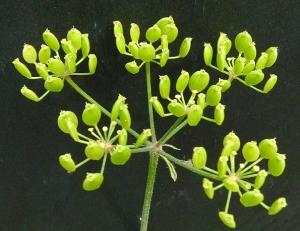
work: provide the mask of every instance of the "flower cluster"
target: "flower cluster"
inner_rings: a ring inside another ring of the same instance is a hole
[[[102,167],[100,172],[94,173],[87,173],[85,180],[83,182],[83,188],[88,191],[98,189],[101,185],[104,179],[104,169],[106,164],[106,160],[109,154],[112,165],[123,165],[131,158],[132,149],[138,148],[144,144],[151,135],[150,129],[144,129],[142,133],[137,138],[135,144],[131,145],[126,144],[128,136],[127,131],[131,125],[131,116],[128,107],[125,103],[126,98],[120,94],[111,111],[111,122],[109,128],[105,126],[102,128],[102,133],[98,126],[102,113],[99,106],[95,104],[86,103],[85,108],[82,113],[82,120],[86,125],[91,127],[88,130],[94,138],[87,137],[77,131],[78,123],[78,117],[71,111],[61,111],[57,121],[60,130],[70,135],[73,139],[75,141],[86,145],[85,150],[86,159],[77,164],[73,161],[71,154],[67,153],[59,157],[59,161],[62,167],[69,172],[73,172],[82,165],[91,160],[97,161],[102,160]],[[113,135],[117,124],[117,119],[119,119],[122,129],[117,131],[115,135]]]
[[[42,36],[45,44],[43,44],[37,53],[36,49],[31,45],[25,43],[22,53],[23,58],[26,63],[35,65],[36,72],[38,73],[39,77],[33,77],[31,72],[28,67],[17,58],[12,62],[20,74],[29,79],[44,79],[44,86],[47,91],[40,97],[37,96],[35,92],[29,89],[24,85],[20,92],[29,99],[38,102],[50,92],[60,92],[64,86],[64,80],[71,75],[89,75],[95,72],[97,64],[97,59],[96,55],[90,54],[90,44],[88,34],[83,34],[75,28],[73,28],[67,32],[67,39],[62,39],[60,43],[55,35],[47,29]],[[80,64],[87,56],[89,60],[88,63],[89,73],[76,73],[76,66]],[[60,57],[59,51],[61,47],[64,53],[65,53],[64,60]],[[81,58],[78,60],[78,51],[81,50]],[[53,52],[55,55],[51,57]]]
[[[257,54],[255,43],[253,42],[250,34],[246,31],[245,31],[238,34],[235,39],[234,43],[236,49],[239,53],[237,58],[233,57],[227,57],[227,56],[231,49],[232,43],[225,33],[221,33],[218,40],[217,45],[216,66],[212,65],[213,53],[213,49],[210,43],[204,43],[204,58],[205,64],[218,70],[228,75],[228,80],[223,80],[223,82],[230,86],[230,83],[235,79],[252,88],[262,93],[267,93],[273,88],[277,81],[277,77],[275,74],[271,74],[269,79],[266,81],[262,91],[254,86],[260,83],[264,80],[264,76],[263,69],[273,66],[276,61],[278,56],[278,52],[277,47],[272,47],[268,48],[265,52],[262,52],[258,59],[255,61]]]
[[[225,106],[220,103],[222,96],[222,92],[226,91],[225,87],[217,84],[211,86],[206,90],[206,94],[202,92],[208,85],[210,80],[210,76],[206,71],[202,69],[193,73],[191,76],[187,71],[182,70],[182,71],[176,82],[176,91],[178,92],[172,100],[170,97],[170,90],[171,82],[170,77],[166,75],[160,76],[159,86],[159,90],[161,98],[166,99],[170,102],[167,107],[169,113],[165,113],[162,105],[156,96],[153,96],[150,100],[155,110],[161,117],[168,116],[172,115],[176,117],[180,117],[187,116],[187,123],[191,126],[196,126],[200,122],[201,118],[220,125],[223,123],[225,116],[224,109],[225,111]],[[203,115],[204,110],[207,106],[211,106],[215,108],[214,111],[214,118],[208,118]],[[185,100],[183,92],[188,88],[192,94],[188,100]]]
[[[204,147],[195,147],[192,157],[193,166],[198,169],[202,169],[213,174],[222,179],[222,183],[214,187],[213,186],[213,181],[206,178],[203,179],[203,185],[204,191],[209,198],[212,199],[216,190],[224,186],[228,191],[228,197],[224,211],[219,212],[219,216],[226,226],[233,228],[236,226],[233,215],[228,213],[231,194],[235,192],[239,194],[241,204],[246,207],[252,207],[260,204],[261,205],[268,210],[268,215],[273,215],[279,212],[282,208],[286,207],[286,200],[282,197],[278,199],[270,206],[268,206],[263,203],[264,197],[260,190],[260,189],[264,184],[268,175],[279,176],[283,173],[286,164],[285,161],[286,158],[284,154],[279,154],[277,145],[275,139],[265,139],[258,143],[254,141],[246,142],[241,149],[245,162],[240,164],[236,170],[235,157],[240,149],[240,139],[235,133],[231,132],[223,138],[223,148],[217,164],[217,170],[206,167],[207,154]],[[264,160],[268,160],[268,169],[262,169],[257,165]],[[253,182],[247,182],[248,178],[254,178]]]
[[[162,67],[166,65],[168,59],[172,59],[181,58],[185,57],[189,52],[191,45],[192,38],[187,37],[183,40],[179,49],[179,54],[173,57],[169,57],[170,53],[168,46],[168,44],[173,42],[177,38],[178,34],[178,29],[175,24],[173,19],[170,15],[170,17],[165,17],[156,22],[155,24],[146,31],[145,36],[148,42],[139,42],[140,36],[140,29],[138,25],[134,23],[131,24],[130,33],[131,40],[127,45],[123,33],[123,27],[120,21],[114,21],[114,33],[116,40],[116,45],[119,52],[126,55],[131,56],[137,60],[141,60],[142,62],[138,67],[136,61],[129,62],[125,64],[126,69],[131,73],[134,74],[138,73],[142,65],[146,62],[154,62]],[[161,42],[156,49],[152,44],[156,42]]]

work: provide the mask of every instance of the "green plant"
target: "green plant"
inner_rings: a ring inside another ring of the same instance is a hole
[[[85,145],[85,158],[79,163],[75,163],[70,153],[59,156],[59,164],[70,173],[89,161],[102,161],[101,171],[87,174],[83,182],[83,189],[89,191],[99,189],[104,179],[104,172],[108,157],[113,165],[124,165],[136,153],[149,153],[150,159],[146,189],[141,222],[141,231],[147,230],[148,221],[155,177],[159,158],[163,159],[168,166],[172,178],[176,182],[177,175],[173,163],[204,177],[203,182],[203,188],[208,198],[212,199],[216,190],[224,186],[229,191],[224,210],[219,213],[219,217],[225,225],[232,228],[236,227],[234,216],[228,212],[232,193],[238,193],[242,205],[249,207],[260,205],[267,209],[270,215],[276,214],[287,205],[285,198],[279,198],[269,207],[263,202],[264,196],[259,190],[263,185],[268,175],[280,176],[285,168],[285,155],[279,154],[275,139],[265,139],[260,142],[251,141],[241,145],[239,138],[233,131],[224,137],[222,150],[215,170],[206,166],[207,154],[206,149],[201,146],[194,148],[189,161],[181,160],[164,151],[164,147],[170,147],[177,151],[176,147],[166,142],[185,126],[197,126],[202,119],[221,126],[225,117],[225,107],[221,102],[223,92],[228,91],[235,80],[261,93],[268,93],[276,84],[277,76],[272,74],[261,90],[256,86],[264,80],[264,69],[272,66],[277,58],[277,48],[271,47],[256,60],[256,48],[251,36],[246,31],[238,34],[235,39],[234,44],[238,53],[237,57],[227,57],[232,47],[232,42],[225,33],[221,33],[217,43],[216,54],[216,65],[212,65],[213,49],[210,44],[205,43],[203,52],[205,64],[228,76],[209,86],[210,76],[204,69],[197,71],[190,75],[188,71],[182,71],[176,81],[176,87],[177,94],[171,95],[171,83],[175,81],[167,75],[160,76],[159,87],[160,98],[152,95],[150,67],[151,63],[164,67],[169,60],[183,58],[188,54],[191,47],[192,38],[185,38],[182,42],[177,56],[170,56],[168,45],[177,38],[178,30],[172,17],[164,17],[146,31],[146,38],[148,42],[139,42],[140,34],[140,27],[136,24],[131,24],[130,33],[131,42],[126,44],[122,24],[118,21],[114,21],[114,32],[117,48],[120,53],[131,57],[135,60],[125,64],[125,68],[132,74],[137,74],[142,66],[146,66],[146,76],[149,116],[150,126],[139,133],[133,130],[130,112],[125,96],[119,95],[109,112],[86,93],[73,81],[72,76],[77,75],[89,75],[95,72],[97,64],[97,57],[90,53],[90,45],[88,36],[73,28],[67,33],[67,38],[60,41],[47,29],[43,34],[44,44],[38,53],[33,46],[26,44],[23,49],[23,57],[26,63],[35,65],[39,77],[32,77],[31,71],[18,59],[13,61],[14,66],[25,77],[32,80],[43,79],[46,91],[40,98],[31,90],[25,86],[20,90],[24,96],[36,102],[40,101],[50,92],[60,92],[66,82],[88,101],[81,115],[82,122],[89,127],[90,137],[77,131],[79,121],[75,113],[71,111],[61,111],[57,119],[58,127],[65,133],[69,134],[74,141]],[[156,135],[154,116],[154,111],[161,117],[170,117],[175,120],[173,125],[159,139]],[[89,73],[76,73],[76,67],[88,57]],[[98,127],[103,112],[111,121],[108,126]],[[235,159],[238,151],[242,152],[245,162],[236,166]],[[261,170],[258,164],[264,160],[268,161],[268,168]],[[129,134],[137,140],[131,144],[127,143]],[[63,60],[59,52],[61,47],[65,55]],[[212,108],[213,112],[212,118],[206,115]],[[213,180],[221,183],[214,187]]]

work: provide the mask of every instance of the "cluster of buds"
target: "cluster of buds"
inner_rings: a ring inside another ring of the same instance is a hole
[[[231,82],[235,79],[252,88],[262,93],[267,93],[272,90],[275,85],[277,81],[277,77],[275,74],[271,74],[269,78],[265,83],[263,89],[261,90],[255,87],[254,86],[260,83],[264,80],[264,76],[263,69],[273,66],[276,61],[278,56],[278,52],[277,47],[270,47],[258,57],[256,61],[255,61],[257,54],[255,43],[253,42],[250,34],[246,31],[237,34],[234,42],[236,50],[240,53],[237,58],[233,57],[227,57],[227,56],[231,49],[232,43],[225,33],[220,33],[220,35],[217,43],[216,66],[212,65],[213,53],[213,49],[210,43],[204,43],[204,58],[205,64],[214,68],[228,75],[229,77],[227,81]]]
[[[232,193],[238,193],[240,197],[240,203],[246,207],[252,207],[260,204],[261,205],[268,210],[268,214],[271,215],[277,214],[282,208],[286,207],[286,199],[282,197],[277,199],[270,207],[263,203],[264,197],[260,189],[264,184],[268,175],[271,175],[276,177],[281,175],[285,168],[285,154],[278,154],[278,148],[275,139],[264,139],[258,145],[256,141],[251,141],[244,144],[241,151],[246,162],[239,164],[237,170],[235,164],[235,157],[240,148],[240,139],[235,133],[231,132],[223,138],[223,147],[217,165],[217,169],[215,170],[206,167],[207,154],[204,147],[195,147],[193,151],[192,160],[193,166],[216,175],[223,183],[213,187],[213,182],[206,178],[203,179],[203,185],[204,191],[209,198],[212,199],[216,190],[224,186],[228,191],[228,197],[224,211],[219,212],[219,217],[224,223],[226,225],[234,229],[236,225],[233,215],[228,213],[231,196]],[[258,163],[264,160],[268,161],[267,169],[260,169]],[[246,180],[251,178],[254,179],[251,183]]]
[[[95,73],[97,63],[97,59],[96,55],[90,53],[90,44],[88,34],[83,34],[75,28],[73,28],[67,32],[67,39],[62,39],[60,43],[55,35],[47,29],[42,35],[45,44],[43,44],[38,52],[36,50],[32,45],[25,44],[23,49],[22,56],[26,63],[35,65],[35,69],[39,77],[33,77],[31,72],[28,67],[17,58],[12,62],[20,74],[29,79],[44,79],[44,86],[47,91],[40,97],[37,96],[35,92],[29,89],[25,86],[21,89],[21,93],[27,98],[36,102],[40,101],[43,98],[50,92],[59,92],[63,89],[65,78],[71,75],[78,75],[80,74],[87,75]],[[76,66],[82,62],[87,56],[89,60],[88,63],[89,73],[76,73]],[[65,54],[63,61],[59,54],[60,47]],[[78,51],[81,50],[81,58],[78,60]],[[51,57],[53,52],[55,56]]]
[[[142,62],[138,67],[136,61],[126,63],[125,67],[130,73],[134,74],[138,73],[142,65],[146,62],[154,62],[162,67],[166,65],[168,59],[182,58],[186,56],[189,52],[191,45],[192,38],[187,37],[183,40],[179,49],[179,54],[173,57],[169,57],[170,53],[168,46],[168,44],[173,42],[177,38],[178,34],[178,29],[175,24],[173,19],[170,15],[170,17],[165,17],[159,20],[151,27],[146,31],[145,36],[148,42],[139,42],[140,36],[140,29],[138,25],[134,23],[131,24],[130,32],[130,36],[131,40],[127,45],[123,33],[123,27],[120,21],[114,21],[114,33],[116,40],[116,45],[119,52],[126,55],[131,56],[137,60],[141,60]],[[161,42],[156,49],[152,44],[156,42]]]
[[[117,165],[125,165],[131,157],[132,149],[137,148],[143,145],[151,135],[150,129],[144,129],[137,138],[135,144],[129,146],[127,143],[128,136],[127,131],[130,127],[131,123],[131,117],[127,106],[125,103],[125,97],[120,95],[112,107],[111,116],[111,122],[109,128],[105,126],[102,128],[102,133],[98,126],[101,116],[101,111],[99,105],[87,103],[82,113],[82,120],[85,125],[90,126],[88,130],[94,138],[90,138],[79,133],[77,129],[78,125],[78,117],[71,111],[61,111],[57,121],[60,130],[71,136],[73,140],[86,145],[84,152],[86,157],[84,160],[77,164],[76,165],[70,153],[59,156],[59,161],[62,167],[69,172],[74,172],[79,167],[91,160],[98,161],[102,160],[102,167],[100,173],[87,173],[85,180],[83,182],[83,189],[89,191],[97,189],[102,185],[104,178],[104,170],[106,163],[107,156],[109,155],[112,164]],[[118,117],[121,123],[120,122],[122,128],[114,133]]]
[[[191,76],[188,72],[183,70],[177,80],[176,85],[176,91],[178,92],[172,100],[170,97],[170,91],[171,83],[170,78],[166,75],[160,76],[159,87],[160,97],[169,101],[167,108],[169,112],[165,114],[164,109],[157,96],[153,96],[150,100],[155,110],[161,117],[173,115],[179,117],[187,116],[187,121],[190,126],[195,126],[199,123],[202,118],[220,125],[223,123],[225,116],[225,106],[220,103],[222,96],[222,92],[227,90],[225,85],[216,84],[211,86],[207,88],[208,85],[210,80],[210,76],[204,69],[194,72]],[[214,118],[210,118],[203,116],[204,109],[208,106],[215,107],[214,112]],[[188,100],[184,100],[184,92],[187,86],[192,94]],[[201,92],[207,87],[206,93]]]

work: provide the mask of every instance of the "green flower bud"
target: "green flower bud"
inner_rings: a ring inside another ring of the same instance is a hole
[[[235,41],[235,45],[236,49],[239,53],[243,53],[248,47],[252,41],[252,38],[250,34],[246,31],[240,33],[236,36]]]
[[[270,215],[274,215],[281,211],[282,209],[283,208],[287,206],[286,199],[282,197],[280,198],[273,202],[273,203],[270,207],[268,211],[269,216]]]
[[[267,93],[272,90],[275,85],[277,81],[277,76],[273,74],[271,74],[270,77],[265,84],[264,88],[263,89],[264,93]]]
[[[22,95],[23,95],[27,98],[33,101],[38,102],[39,100],[38,96],[33,91],[29,89],[24,85],[21,89],[21,91]]]
[[[255,61],[254,60],[250,60],[244,67],[243,72],[243,74],[247,74],[246,75],[252,71],[254,70],[255,66]]]
[[[116,101],[113,105],[111,112],[111,121],[115,121],[119,115],[120,110],[120,106],[124,104],[126,99],[124,96],[120,95],[119,95],[117,100]]]
[[[203,183],[202,185],[205,193],[209,199],[213,199],[214,195],[213,182],[207,179],[208,178],[203,178]]]
[[[159,40],[161,36],[161,31],[159,27],[155,24],[155,25],[149,28],[146,32],[146,39],[151,43],[155,42]]]
[[[41,45],[41,48],[38,53],[38,58],[41,63],[47,63],[51,56],[51,52],[50,47],[45,45]]]
[[[169,24],[165,26],[161,29],[161,34],[163,35],[167,35],[168,39],[168,43],[171,43],[177,38],[178,34],[178,29],[174,23],[170,23],[172,24]]]
[[[134,23],[131,23],[130,34],[131,39],[134,43],[138,43],[138,42],[140,35],[140,29],[138,25]]]
[[[257,175],[255,179],[254,186],[254,188],[259,189],[262,187],[265,181],[268,174],[265,170],[260,170]]]
[[[278,149],[275,138],[273,139],[265,139],[260,142],[259,145],[260,154],[262,158],[269,159],[275,154],[277,153]]]
[[[253,60],[256,58],[257,50],[256,52],[256,47],[254,42],[249,43],[249,46],[245,49],[244,53],[244,57],[248,60],[246,61]]]
[[[142,133],[139,135],[137,139],[134,147],[137,148],[138,148],[143,145],[152,134],[151,135],[151,130],[149,129],[144,129]]]
[[[227,179],[223,180],[224,185],[226,188],[228,190],[232,192],[238,192],[239,190],[239,186],[237,182],[233,179],[229,177],[230,178],[225,178]]]
[[[234,143],[232,141],[228,140],[227,140],[226,144],[223,145],[223,150],[222,148],[221,156],[224,156],[229,157],[230,155],[233,151]]]
[[[60,46],[59,42],[55,35],[54,34],[49,31],[51,30],[46,29],[46,30],[42,35],[43,39],[46,44],[46,45],[50,47],[50,49],[54,50],[56,52],[59,50]]]
[[[245,59],[241,57],[239,57],[235,60],[234,67],[234,72],[236,75],[240,75],[242,72],[244,68],[245,63]]]
[[[153,45],[145,43],[140,43],[140,46],[138,52],[140,59],[145,62],[150,62],[154,57],[155,59],[155,54],[156,52],[154,47],[153,46]]]
[[[126,130],[124,129],[120,130],[118,130],[118,136],[119,134],[118,141],[119,145],[125,146],[127,144],[128,134]]]
[[[125,64],[125,66],[126,70],[132,74],[135,74],[139,72],[139,68],[136,62],[134,61],[130,62],[129,62]]]
[[[169,98],[170,90],[170,78],[166,75],[162,75],[164,76],[159,76],[160,81],[159,84],[159,88],[160,94],[163,99],[167,99]]]
[[[130,128],[131,124],[131,118],[128,108],[128,106],[124,104],[120,106],[119,111],[119,115],[122,127],[123,128],[126,130],[128,130]]]
[[[88,34],[82,34],[81,39],[81,47],[82,57],[84,57],[84,58],[88,56],[90,51],[90,42],[88,36]]]
[[[59,162],[62,167],[70,173],[70,172],[74,172],[76,170],[75,163],[72,158],[70,153],[69,153],[59,156]]]
[[[235,228],[236,227],[236,223],[234,219],[234,216],[231,214],[229,214],[225,212],[221,211],[220,213],[219,211],[219,216],[222,222],[227,226],[231,228]]]
[[[204,43],[204,50],[203,54],[205,63],[207,66],[210,66],[212,61],[213,55],[213,49],[210,43]]]
[[[231,48],[232,44],[231,40],[226,37],[222,43],[220,45],[218,52],[222,50],[223,48],[225,52],[225,54],[226,56],[229,52]]]
[[[125,54],[126,52],[126,47],[124,35],[120,33],[117,33],[116,36],[116,45],[118,50],[121,54]]]
[[[230,88],[231,84],[231,82],[229,80],[219,79],[218,83],[216,85],[222,88],[221,91],[221,92],[225,92],[226,91]]]
[[[169,50],[168,48],[164,48],[163,50],[162,48],[162,52],[160,58],[160,66],[163,67],[165,66],[169,58]]]
[[[189,82],[189,73],[186,71],[182,70],[181,73],[181,74],[178,78],[176,84],[176,91],[180,93],[182,93],[185,89],[187,86]]]
[[[285,168],[286,165],[285,160],[286,159],[285,155],[277,153],[273,155],[272,156],[268,161],[268,171],[271,175],[276,176],[280,176],[283,172]]]
[[[18,57],[17,59],[16,59],[12,62],[14,66],[20,74],[29,79],[32,77],[30,70],[28,69],[26,65],[19,61]]]
[[[92,74],[94,74],[96,70],[97,64],[97,58],[95,54],[89,54],[88,56],[89,60],[88,62],[89,72]]]
[[[84,190],[89,191],[95,190],[99,188],[102,184],[104,180],[104,178],[103,174],[99,173],[87,173],[85,180],[83,181],[83,185],[82,185]]]
[[[246,75],[245,80],[246,84],[249,86],[251,86],[259,84],[264,78],[264,73],[260,70],[256,70],[252,71],[248,74]]]
[[[256,64],[255,69],[257,70],[261,70],[265,68],[265,65],[268,59],[268,54],[266,52],[262,52],[261,55],[256,62]]]
[[[219,103],[215,108],[214,112],[214,116],[215,122],[217,125],[221,125],[223,122],[225,118],[225,112],[224,114],[225,108],[225,106]]]
[[[111,154],[111,162],[116,165],[123,165],[130,159],[131,155],[131,149],[127,146],[117,145],[115,149]]]
[[[57,77],[48,76],[45,81],[44,84],[45,89],[49,90],[47,91],[55,92],[59,92],[63,89],[64,85],[64,81],[61,79]]]
[[[197,169],[203,169],[201,168],[205,167],[207,159],[207,155],[206,151],[204,147],[195,147],[193,150],[192,160],[193,166]]]
[[[209,83],[210,77],[208,73],[203,69],[199,70],[201,71],[195,71],[197,72],[193,73],[189,80],[189,87],[190,91],[197,90],[199,92],[203,91],[207,86]]]
[[[232,142],[233,142],[234,146],[233,144],[233,151],[238,151],[240,147],[240,140],[238,136],[233,132],[231,132],[225,136],[223,140],[223,144],[224,146],[226,145],[228,140]]]
[[[221,31],[217,42],[217,51],[219,52],[221,49],[221,47],[223,43],[227,38],[228,40],[227,34],[226,34],[222,32]]]
[[[252,191],[248,191],[243,194],[240,198],[240,202],[246,207],[252,207],[257,205],[261,203],[264,199],[264,195],[257,189],[253,189]]]
[[[164,117],[164,110],[162,105],[158,99],[157,97],[151,97],[150,101],[152,104],[152,105],[157,113],[162,117]]]
[[[223,71],[226,65],[226,54],[224,50],[225,49],[221,49],[217,54],[216,63],[217,61],[217,66],[219,71]]]
[[[85,155],[92,160],[100,160],[103,156],[105,152],[105,144],[103,142],[97,141],[90,141],[85,148]]]
[[[166,25],[174,23],[174,21],[172,17],[170,16],[168,17],[166,17],[162,18],[155,23],[159,26],[159,28],[162,30]]]
[[[254,141],[249,142],[245,143],[242,149],[242,153],[244,157],[247,162],[252,162],[256,161],[259,157],[260,151],[258,147],[256,142]]]
[[[78,120],[76,115],[71,111],[61,111],[58,117],[57,124],[58,122],[58,126],[62,132],[69,134],[69,130],[66,124],[67,119],[68,120],[73,122],[71,123],[73,123],[77,129],[78,124]]]
[[[36,70],[41,77],[45,80],[46,80],[49,75],[48,72],[46,65],[42,63],[37,63],[35,64]]]
[[[128,47],[129,52],[132,54],[135,59],[138,59],[139,58],[138,51],[139,49],[136,43],[134,42],[129,42]]]
[[[75,49],[78,50],[82,47],[81,46],[82,35],[80,31],[73,27],[72,29],[68,31],[67,36],[67,40],[70,40],[72,43]]]
[[[185,38],[181,44],[179,53],[179,57],[183,57],[182,58],[186,56],[187,56],[187,55],[189,52],[190,51],[192,38],[188,37],[186,38]]]
[[[77,142],[79,139],[78,133],[77,130],[77,125],[74,124],[71,118],[67,118],[64,122],[66,127],[67,127],[68,132],[73,139],[73,140]]]
[[[86,125],[91,126],[96,126],[100,120],[101,116],[101,111],[99,106],[95,104],[86,103],[85,108],[82,113],[82,120]]]
[[[208,89],[206,93],[206,104],[212,106],[216,106],[221,100],[222,95],[221,91],[221,87],[220,87],[216,85],[211,85]]]
[[[220,156],[220,157],[217,164],[217,168],[219,177],[224,177],[227,171],[227,169],[228,165],[227,167],[228,157],[226,156]]]
[[[65,54],[71,53],[72,49],[75,54],[75,50],[74,46],[72,47],[71,41],[67,41],[66,39],[62,39],[61,41],[61,45],[63,50]]]
[[[180,117],[186,115],[186,111],[184,106],[180,103],[176,101],[178,100],[171,100],[173,101],[169,103],[167,107],[168,107],[168,109],[171,113],[177,117]]]
[[[65,64],[59,59],[54,58],[50,58],[48,62],[48,67],[51,72],[56,75],[60,75],[64,73],[65,69]]]
[[[194,126],[198,125],[199,122],[202,117],[203,113],[203,109],[198,105],[195,105],[195,104],[191,106],[187,114],[188,123],[190,126]]]
[[[205,99],[206,95],[204,93],[200,93],[199,95],[198,93],[197,101],[197,105],[199,105],[203,110],[205,107]]]
[[[120,21],[115,21],[113,22],[114,26],[114,34],[117,38],[117,35],[118,33],[123,34],[123,29],[122,25]]]
[[[169,48],[168,47],[168,39],[167,35],[162,35],[161,38],[161,49]]]
[[[276,47],[271,47],[267,49],[266,53],[268,56],[268,58],[265,64],[265,67],[270,67],[276,62],[278,55],[278,48]]]
[[[76,61],[71,53],[67,54],[64,58],[65,60],[65,64],[70,74],[74,73],[76,70]]]

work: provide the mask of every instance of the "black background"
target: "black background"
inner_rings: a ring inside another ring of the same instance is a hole
[[[20,88],[25,84],[40,95],[44,93],[42,81],[26,80],[15,70],[11,62],[17,57],[21,58],[23,44],[27,43],[39,48],[43,41],[41,35],[47,27],[61,40],[72,26],[89,35],[92,53],[98,55],[98,65],[96,75],[73,78],[79,85],[106,108],[110,109],[118,94],[125,95],[132,112],[133,128],[138,131],[148,127],[144,69],[137,75],[128,74],[123,65],[131,59],[118,53],[113,36],[113,21],[118,20],[122,22],[128,42],[130,23],[135,22],[140,26],[142,34],[160,18],[172,15],[179,30],[178,40],[170,45],[172,54],[176,54],[181,41],[186,37],[193,37],[192,50],[185,59],[170,61],[164,69],[152,64],[153,92],[157,94],[158,75],[168,74],[174,82],[182,69],[192,72],[205,68],[211,75],[211,84],[223,75],[204,66],[202,55],[204,41],[215,45],[220,32],[225,32],[232,41],[237,33],[246,30],[252,35],[259,53],[271,46],[278,46],[279,56],[275,66],[266,71],[267,75],[274,73],[278,75],[278,84],[269,94],[263,95],[235,81],[229,92],[224,95],[222,103],[226,105],[226,120],[220,127],[203,120],[196,129],[188,127],[170,141],[183,151],[168,150],[180,159],[190,159],[193,146],[205,146],[209,155],[208,166],[214,168],[221,148],[224,135],[233,130],[243,142],[276,137],[280,152],[287,155],[287,168],[280,178],[270,176],[262,190],[265,196],[265,203],[270,204],[281,195],[287,198],[288,207],[275,216],[268,216],[266,210],[259,206],[248,209],[239,204],[237,195],[233,196],[229,212],[235,214],[238,230],[299,230],[299,139],[299,47],[299,21],[300,3],[296,1],[221,1],[217,0],[205,1],[198,0],[188,1],[171,0],[163,1],[115,1],[21,1],[15,0],[0,4],[0,32],[1,36],[0,69],[1,106],[0,125],[0,230],[43,231],[95,231],[134,231],[139,230],[139,218],[141,214],[147,172],[148,154],[137,154],[123,167],[108,165],[105,170],[105,180],[100,190],[85,192],[81,186],[85,173],[99,170],[99,163],[89,163],[71,174],[67,174],[58,164],[58,156],[70,151],[77,162],[83,159],[84,146],[75,143],[58,129],[56,120],[60,110],[72,110],[79,115],[83,109],[85,100],[67,85],[60,94],[50,94],[39,103],[30,102],[20,94]],[[177,167],[178,181],[173,182],[164,163],[160,161],[149,222],[149,231],[187,230],[192,231],[211,231],[228,230],[218,218],[218,211],[225,209],[226,190],[218,190],[213,201],[206,198],[201,187],[202,177]],[[157,123],[160,135],[166,130],[172,119],[168,118]],[[81,123],[79,131],[86,132],[86,127]],[[87,71],[86,62],[81,65],[82,71]],[[101,126],[108,124],[106,118],[101,121]]]

